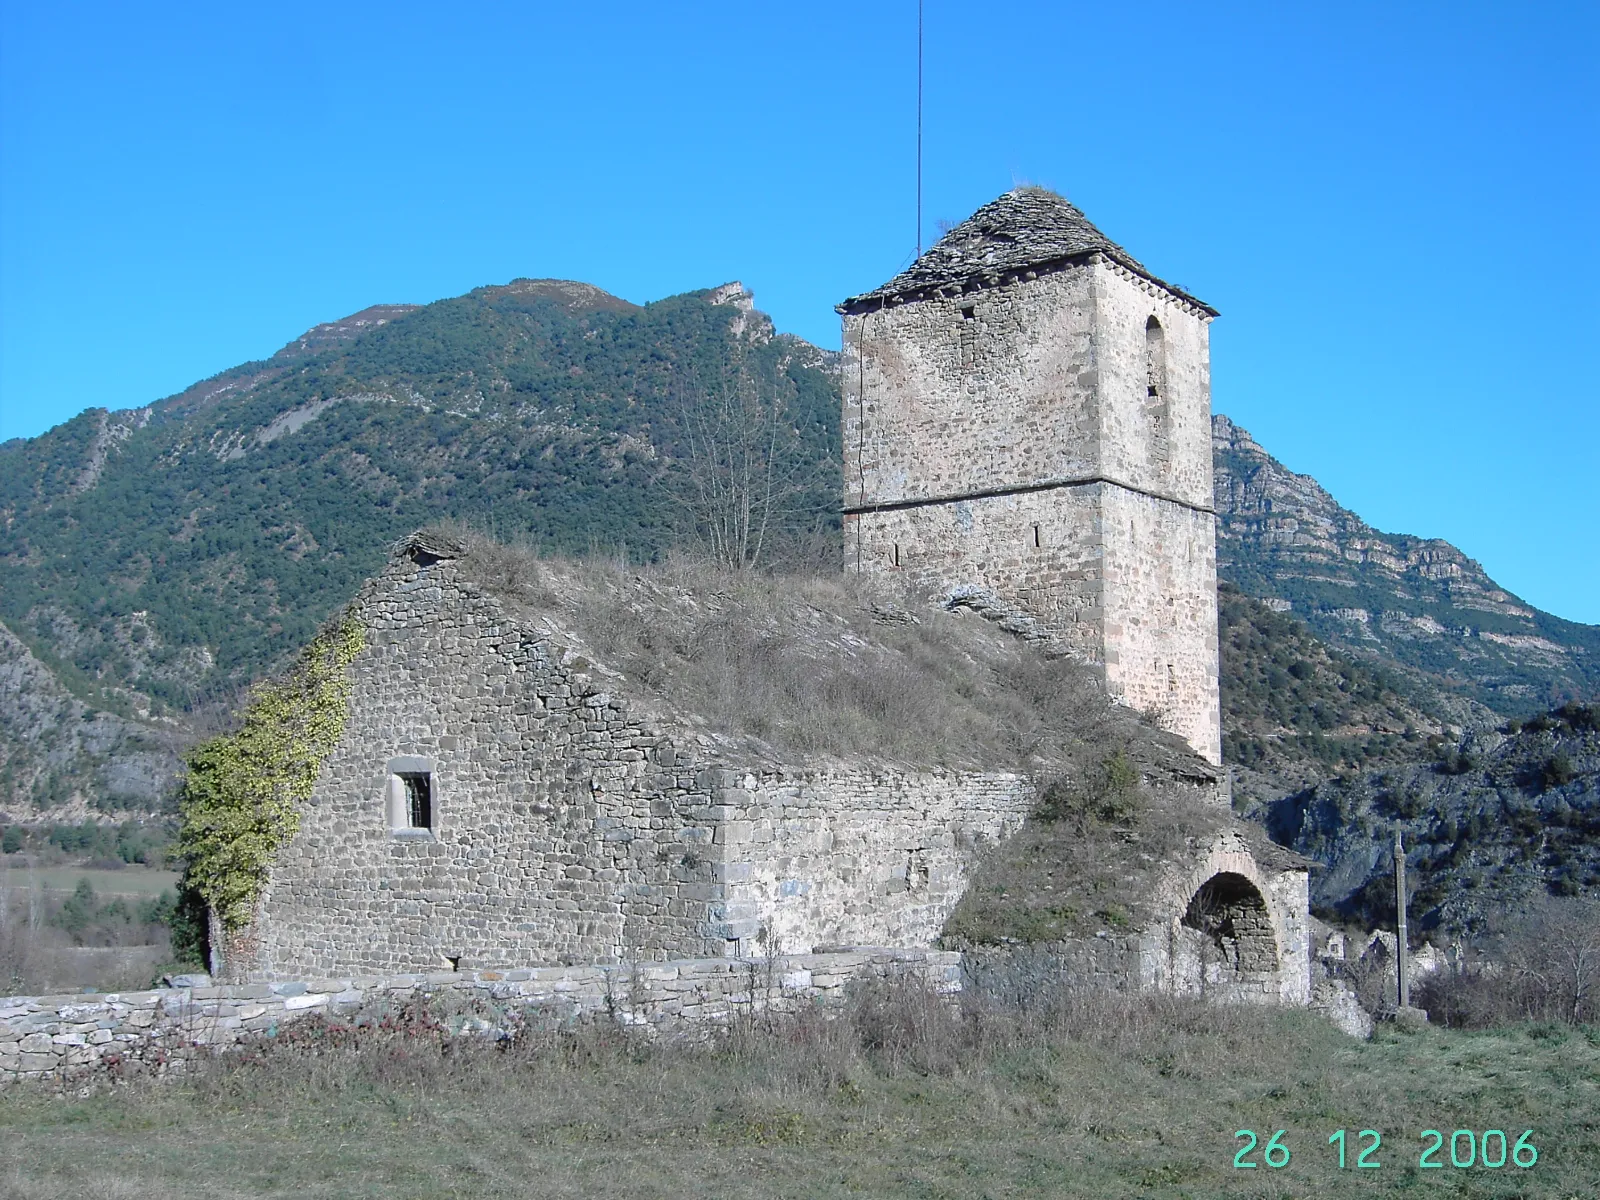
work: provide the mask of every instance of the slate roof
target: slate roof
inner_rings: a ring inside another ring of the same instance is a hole
[[[1216,311],[1196,298],[1157,277],[1092,224],[1079,208],[1054,192],[1035,187],[1019,187],[978,209],[972,216],[949,231],[906,270],[877,289],[847,299],[837,306],[837,312],[866,311],[896,300],[906,300],[932,293],[976,289],[997,284],[1004,278],[1026,270],[1061,265],[1098,252],[1214,316]]]

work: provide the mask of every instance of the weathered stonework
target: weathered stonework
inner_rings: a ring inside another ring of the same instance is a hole
[[[446,549],[415,538],[363,592],[352,611],[367,626],[367,646],[352,665],[353,697],[343,738],[324,766],[296,836],[279,857],[253,927],[226,942],[219,970],[232,979],[304,978],[309,974],[384,974],[448,969],[797,953],[828,945],[930,946],[962,892],[973,855],[1018,827],[1032,802],[1033,786],[1022,774],[837,766],[797,767],[730,756],[667,715],[635,710],[575,635],[549,621],[527,626],[472,580]],[[426,827],[410,827],[401,791],[406,776],[429,779],[431,810]]]
[[[942,589],[978,585],[1025,608],[1084,660],[1102,666],[1112,696],[1159,718],[1214,763],[1221,758],[1207,325],[1215,312],[1151,276],[1060,198],[1021,188],[987,206],[961,226],[897,280],[842,305],[847,570],[906,571]]]
[[[343,737],[324,764],[295,836],[279,857],[250,927],[214,941],[217,977],[228,985],[313,979],[718,960],[828,953],[841,946],[896,947],[919,954],[935,946],[981,852],[1017,831],[1036,802],[1035,784],[1025,773],[839,763],[793,766],[765,758],[743,743],[711,736],[680,715],[626,695],[627,681],[598,662],[580,637],[550,616],[524,616],[476,581],[458,547],[419,534],[401,545],[388,568],[365,587],[350,611],[368,632],[351,669],[351,702]],[[1077,982],[1305,1003],[1305,871],[1259,863],[1239,836],[1226,833],[1161,879],[1152,924],[1058,952],[1076,965],[1063,976]],[[1221,878],[1238,879],[1255,899],[1196,922],[1195,898]]]
[[[70,1079],[85,1072],[135,1064],[156,1075],[182,1069],[196,1048],[220,1051],[273,1035],[292,1022],[316,1015],[337,1019],[363,1013],[371,1017],[410,1001],[429,1000],[446,1012],[455,1005],[468,1005],[474,1016],[459,1027],[492,1035],[515,1023],[603,1018],[665,1034],[693,1034],[697,1027],[725,1025],[743,1011],[791,1011],[804,1005],[838,1006],[852,981],[893,976],[915,978],[942,995],[955,996],[962,987],[961,955],[952,952],[853,948],[815,955],[450,972],[370,978],[328,978],[215,986],[186,986],[125,993],[0,997],[0,1083],[26,1079]]]

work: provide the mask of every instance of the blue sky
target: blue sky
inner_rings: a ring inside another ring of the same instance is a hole
[[[636,302],[741,278],[781,328],[836,346],[835,301],[889,277],[914,251],[915,0],[793,4],[427,5],[105,5],[0,1],[0,438],[34,435],[89,406],[138,406],[239,361],[265,356],[307,327],[382,301],[424,302],[519,276],[582,278]],[[926,0],[925,236],[1022,180],[1057,187],[1153,270],[1213,303],[1213,403],[1379,528],[1451,539],[1523,597],[1568,618],[1600,623],[1596,277],[1600,279],[1600,6],[1581,4],[1126,5]]]

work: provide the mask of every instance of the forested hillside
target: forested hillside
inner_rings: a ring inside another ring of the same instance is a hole
[[[766,557],[789,553],[832,518],[837,492],[838,395],[823,352],[773,330],[737,286],[634,306],[584,284],[519,281],[416,309],[392,306],[314,330],[268,360],[237,368],[147,409],[111,414],[93,409],[39,438],[0,446],[0,619],[21,645],[15,656],[43,666],[80,703],[180,741],[207,718],[208,701],[227,698],[304,642],[383,560],[393,540],[430,521],[453,517],[542,549],[648,558],[695,535],[696,512],[677,461],[705,451],[690,442],[731,395],[782,419],[771,435],[786,464],[787,503],[779,505]],[[9,729],[0,807],[60,804],[85,791],[124,792],[129,806],[154,799],[165,781],[114,779],[85,767],[85,756],[105,767],[106,738],[71,761],[38,750],[39,738]]]
[[[729,532],[709,527],[707,491],[748,448],[773,452],[774,525],[759,542],[761,563],[832,567],[840,482],[840,402],[832,355],[774,329],[737,284],[636,306],[582,283],[520,280],[425,306],[381,305],[310,330],[268,358],[233,368],[141,410],[88,412],[38,438],[0,445],[0,677],[11,687],[0,700],[0,810],[19,818],[156,808],[170,787],[178,748],[221,720],[240,689],[302,646],[408,531],[447,518],[544,551],[618,554],[639,562]],[[1593,693],[1600,682],[1600,632],[1527,607],[1448,543],[1376,533],[1306,477],[1292,474],[1221,415],[1214,424],[1222,579],[1222,661],[1227,759],[1240,766],[1240,796],[1264,801],[1329,775],[1430,754],[1429,740]]]

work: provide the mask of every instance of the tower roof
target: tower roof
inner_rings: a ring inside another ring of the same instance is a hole
[[[1026,270],[1057,265],[1099,253],[1214,316],[1216,312],[1200,300],[1157,277],[1092,224],[1082,211],[1058,194],[1042,188],[1027,186],[1013,189],[978,209],[972,216],[950,230],[907,269],[879,288],[844,300],[837,309],[844,312],[875,308],[887,303],[941,292],[973,290],[999,283],[1004,277]]]

